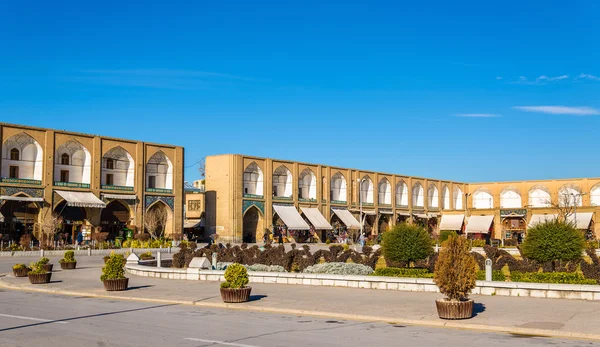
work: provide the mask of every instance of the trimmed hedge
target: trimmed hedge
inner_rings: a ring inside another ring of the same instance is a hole
[[[327,263],[319,264],[307,267],[303,272],[305,273],[324,274],[347,275],[369,275],[373,273],[373,269],[369,267],[364,265],[351,263],[346,263],[334,262],[332,263]]]
[[[579,273],[551,272],[518,272],[511,272],[511,282],[516,282],[548,283],[563,284],[582,284],[595,285],[599,283],[595,280],[591,279],[586,279],[583,275]]]
[[[499,281],[503,282],[506,281],[506,277],[502,271],[498,270],[494,270],[493,272],[492,270],[492,280],[495,281]],[[477,273],[477,280],[484,281],[485,281],[485,270],[479,270]]]
[[[433,278],[433,274],[428,269],[420,268],[401,268],[388,267],[384,268],[379,268],[371,275],[376,276],[397,277],[414,278]]]

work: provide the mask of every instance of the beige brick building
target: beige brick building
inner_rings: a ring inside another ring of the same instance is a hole
[[[181,234],[183,221],[183,179],[184,149],[178,146],[158,144],[25,126],[0,123],[1,158],[0,193],[0,226],[3,239],[17,239],[24,233],[39,233],[42,224],[55,214],[60,215],[63,220],[61,233],[66,234],[71,241],[81,230],[86,237],[91,237],[92,233],[102,231],[109,232],[111,238],[118,236],[124,228],[143,230],[144,217],[151,209],[164,209],[168,218],[161,228],[168,235]]]
[[[315,232],[320,239],[358,228],[362,218],[365,233],[373,237],[397,223],[406,221],[421,224],[434,233],[444,230],[457,230],[480,238],[521,240],[528,226],[559,213],[558,205],[570,204],[574,207],[570,217],[577,221],[578,228],[585,230],[591,235],[600,232],[593,221],[600,210],[600,178],[560,180],[484,183],[474,184],[369,171],[241,155],[229,154],[206,157],[206,233],[217,233],[221,241],[250,242],[260,241],[266,229],[292,231],[292,235],[298,242]]]

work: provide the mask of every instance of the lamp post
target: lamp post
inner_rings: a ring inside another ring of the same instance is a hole
[[[576,194],[572,193],[569,195],[573,197],[574,213],[574,222],[576,229],[577,227],[577,203],[578,205],[577,198],[578,196],[581,197],[584,195],[588,194],[586,193],[580,193]]]
[[[360,228],[360,234],[362,237],[363,233],[364,223],[362,208],[362,184],[367,180],[364,178],[362,179],[357,179],[357,181],[359,184],[359,208]]]

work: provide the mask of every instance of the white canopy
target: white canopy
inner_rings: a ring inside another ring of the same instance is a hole
[[[273,205],[273,207],[276,212],[283,221],[288,228],[294,230],[308,230],[311,228],[303,219],[294,206],[280,205]]]
[[[105,208],[106,204],[97,197],[91,192],[82,192],[64,191],[56,190],[55,192],[67,201],[68,206],[78,207],[99,208]]]
[[[399,215],[404,216],[410,216],[410,213],[408,212],[400,211],[396,213]]]
[[[0,200],[13,201],[33,202],[40,202],[44,201],[44,199],[39,197],[35,197],[15,196],[0,196]]]
[[[202,220],[200,219],[188,219],[184,221],[184,228],[194,228],[202,226]]]
[[[466,233],[488,233],[491,225],[493,221],[494,217],[493,215],[484,215],[482,216],[473,216],[469,217],[467,226],[466,227]]]
[[[360,229],[361,227],[360,223],[356,220],[356,219],[348,210],[344,209],[333,209],[333,211],[349,229]]]
[[[530,228],[534,226],[539,223],[542,223],[547,221],[551,221],[557,218],[559,216],[556,214],[533,214],[531,217],[530,222],[529,220],[528,228]]]
[[[587,230],[589,227],[593,216],[593,212],[578,212],[576,215],[574,214],[568,216],[567,220],[574,223],[576,218],[576,228],[582,230]]]
[[[464,214],[456,215],[448,215],[444,214],[441,218],[440,226],[440,230],[451,230],[458,231],[462,230],[462,226],[464,221]]]
[[[393,215],[393,211],[387,210],[380,210],[379,213],[382,214],[386,214]]]
[[[426,219],[427,219],[430,217],[426,214],[418,213],[414,213],[413,215],[419,218]]]
[[[137,196],[135,195],[116,194],[105,194],[107,193],[101,195],[107,199],[112,199],[131,200],[137,200]]]
[[[301,209],[304,214],[308,219],[315,229],[324,230],[329,230],[333,229],[331,225],[328,222],[323,216],[317,208],[313,208],[301,207]]]
[[[4,217],[0,212],[0,222],[4,222]]]

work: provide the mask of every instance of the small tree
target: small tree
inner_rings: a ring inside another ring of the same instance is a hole
[[[575,260],[581,258],[585,245],[584,235],[570,223],[559,220],[551,220],[537,224],[528,230],[527,235],[521,247],[521,251],[526,258],[532,259],[542,263],[552,261],[552,267],[554,272],[557,267],[557,262]]]
[[[52,246],[55,234],[60,230],[63,222],[63,218],[58,213],[54,212],[48,217],[44,219],[44,221],[41,226],[42,235],[41,236],[41,243],[42,247]]]
[[[157,239],[161,237],[163,233],[168,217],[167,212],[162,208],[153,208],[148,211],[144,217],[144,225],[146,229],[149,233],[153,239]]]
[[[444,242],[435,266],[434,277],[434,281],[439,288],[441,293],[447,296],[448,300],[465,300],[476,284],[478,266],[476,261],[470,253],[470,247],[469,242],[466,238],[455,235],[450,235],[446,242]]]
[[[392,262],[406,262],[410,265],[416,261],[425,259],[433,253],[433,243],[427,231],[423,227],[403,223],[396,226],[391,230],[383,234],[382,248],[385,259]]]

